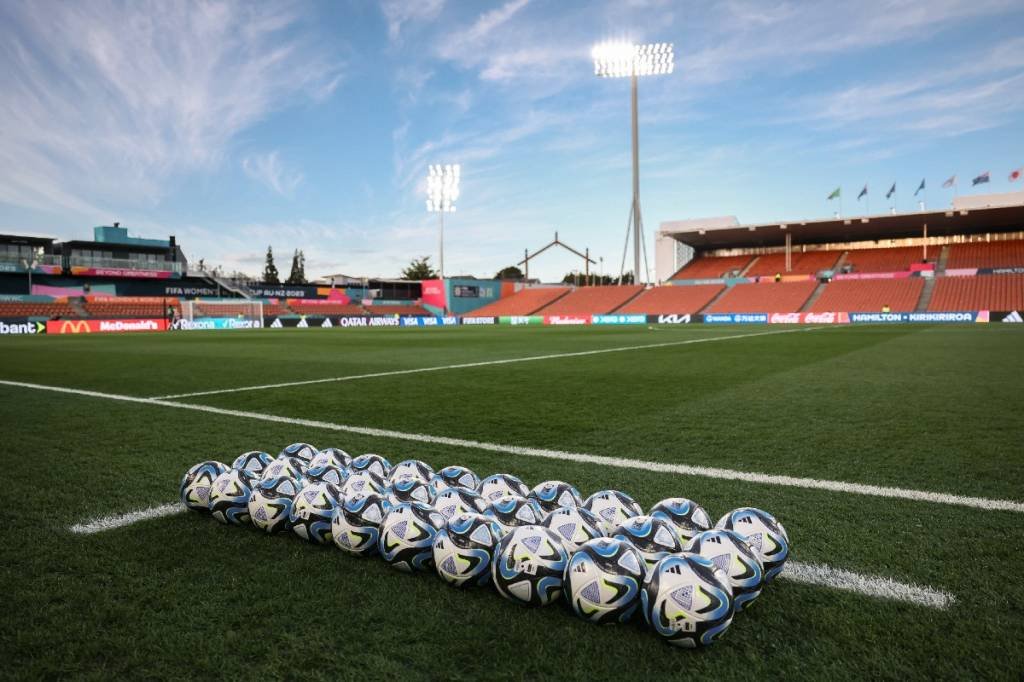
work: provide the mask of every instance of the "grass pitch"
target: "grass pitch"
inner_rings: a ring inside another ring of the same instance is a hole
[[[6,677],[179,678],[187,677],[446,678],[677,678],[680,673],[721,678],[1019,678],[1024,670],[1023,514],[520,456],[170,408],[0,385],[5,471],[15,494],[0,546],[5,606],[0,622],[0,652]],[[1024,334],[1012,326],[839,327],[573,357],[179,398],[180,402],[302,419],[655,462],[689,464],[1024,501]],[[944,611],[780,579],[710,649],[696,653],[669,647],[638,625],[598,628],[582,622],[561,605],[531,610],[504,601],[492,590],[455,591],[430,575],[407,576],[374,561],[185,513],[83,537],[67,531],[73,523],[174,501],[181,472],[203,458],[230,459],[248,449],[277,450],[297,439],[400,459],[416,456],[437,467],[460,462],[483,476],[505,470],[531,484],[554,477],[575,483],[585,495],[602,488],[622,488],[646,507],[667,496],[687,496],[703,504],[714,519],[734,506],[755,505],[775,513],[791,533],[793,559],[940,589],[955,597]],[[774,328],[697,326],[682,328],[503,328],[310,330],[0,339],[0,379],[144,397],[756,333]]]

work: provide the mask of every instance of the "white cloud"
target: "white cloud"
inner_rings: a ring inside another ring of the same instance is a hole
[[[249,177],[263,184],[282,196],[289,198],[293,196],[295,190],[303,180],[303,173],[285,168],[280,160],[277,150],[266,154],[257,154],[246,156],[242,161],[242,168]]]
[[[436,19],[443,9],[445,4],[445,0],[381,0],[381,9],[387,23],[389,39],[393,42],[399,41],[404,26],[408,24],[424,23]]]

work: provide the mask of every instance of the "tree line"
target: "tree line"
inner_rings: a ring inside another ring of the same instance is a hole
[[[284,284],[303,284],[307,283],[305,272],[305,258],[302,249],[296,249],[293,255],[290,273]],[[279,272],[275,264],[272,246],[268,246],[266,256],[265,265],[262,277],[262,282],[269,284],[283,284],[280,280]]]

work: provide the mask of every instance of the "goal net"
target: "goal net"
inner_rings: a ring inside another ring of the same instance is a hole
[[[222,320],[216,327],[225,327],[236,326],[240,328],[263,327],[263,302],[258,300],[232,299],[221,299],[219,300],[198,300],[182,302],[182,320],[188,323],[196,323],[201,320],[208,319]]]

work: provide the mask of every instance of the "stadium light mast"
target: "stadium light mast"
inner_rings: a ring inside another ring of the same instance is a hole
[[[674,67],[674,51],[672,43],[635,44],[624,42],[604,42],[595,46],[592,51],[596,76],[604,78],[630,77],[631,82],[632,146],[633,196],[630,214],[634,241],[634,283],[639,283],[641,275],[642,222],[639,193],[638,118],[638,79],[642,76],[671,74]]]
[[[455,201],[459,198],[460,171],[460,164],[431,164],[428,169],[427,184],[427,191],[428,197],[426,203],[428,212],[435,212],[439,214],[440,221],[439,232],[439,266],[440,278],[444,281],[444,217],[445,213],[456,211]]]

